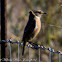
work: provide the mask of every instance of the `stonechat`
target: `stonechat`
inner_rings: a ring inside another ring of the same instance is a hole
[[[23,46],[22,55],[23,57],[24,53],[26,43],[35,38],[39,32],[41,28],[41,23],[40,19],[43,14],[47,14],[40,10],[36,11],[38,10],[33,10],[29,12],[29,19],[24,30],[22,41],[23,41]]]

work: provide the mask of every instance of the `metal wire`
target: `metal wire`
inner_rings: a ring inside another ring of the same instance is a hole
[[[49,46],[49,51],[50,49],[49,54],[49,62],[51,62],[51,48]]]
[[[61,62],[61,56],[59,52],[59,62]]]
[[[19,40],[18,42],[18,62],[19,62]]]
[[[51,51],[49,46],[48,48],[44,46],[39,45],[37,46],[36,47],[36,48],[40,48],[45,49],[51,52],[56,53],[60,53],[60,55],[62,55],[62,51],[56,51],[53,49],[51,49]],[[19,41],[15,41],[9,40],[2,40],[1,39],[0,44],[3,42],[12,43],[21,43],[19,44],[23,45],[23,43]],[[25,46],[33,48],[32,47],[34,48],[35,47],[30,44],[29,44]]]
[[[41,58],[40,49],[39,47],[39,62],[41,62]]]
[[[12,44],[8,43],[10,54],[10,62],[12,62],[11,50],[11,45]]]
[[[31,45],[33,44],[29,44],[25,46],[32,48],[33,48],[37,47],[35,48],[39,48],[39,62],[41,62],[40,55],[40,51],[41,47],[43,49],[45,49],[49,51],[49,62],[52,62],[51,58],[53,57],[51,56],[53,52],[54,53],[58,53],[59,55],[58,54],[59,60],[59,62],[61,62],[61,59],[62,51],[56,51],[53,49],[49,47],[48,48],[44,46],[38,45],[34,47],[34,46]],[[11,39],[9,40],[2,40],[1,39],[0,44],[3,42],[6,42],[10,44],[11,43],[17,43],[18,45],[18,62],[19,62],[19,46],[20,48],[19,44],[23,45],[23,43],[19,41],[12,41]],[[11,44],[10,47],[10,58],[12,58],[11,55]],[[30,58],[29,57],[29,62],[30,62]],[[30,51],[29,54],[30,56]]]
[[[29,50],[29,62],[31,62],[30,57],[30,48],[28,48]]]
[[[11,51],[11,44],[10,46],[10,62],[12,62],[12,57],[11,54],[12,56]],[[10,44],[10,43],[9,42],[9,44]]]

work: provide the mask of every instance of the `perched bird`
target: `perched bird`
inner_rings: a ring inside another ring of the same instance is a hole
[[[37,10],[33,10],[29,12],[29,19],[26,26],[24,30],[22,41],[23,41],[23,46],[22,55],[23,57],[24,53],[26,42],[28,42],[36,37],[39,32],[41,28],[41,23],[40,19],[42,14],[47,14],[45,13],[44,12],[40,10],[36,11]]]

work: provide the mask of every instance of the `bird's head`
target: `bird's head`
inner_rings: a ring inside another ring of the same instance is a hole
[[[34,16],[35,18],[35,16],[39,18],[42,18],[40,17],[44,14],[47,14],[41,10],[32,10],[28,13],[30,13],[30,15]]]
[[[34,10],[33,9],[34,14],[38,17],[40,17],[44,14],[47,14],[41,10],[36,10],[38,11]]]

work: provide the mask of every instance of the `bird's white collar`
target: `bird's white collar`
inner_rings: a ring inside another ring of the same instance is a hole
[[[37,16],[35,17],[38,18],[40,20],[41,17]]]

